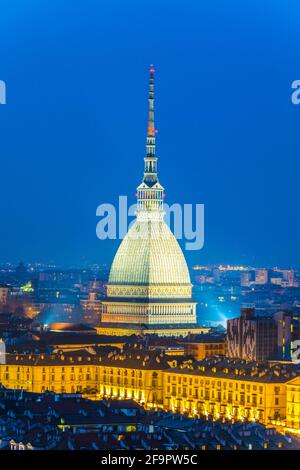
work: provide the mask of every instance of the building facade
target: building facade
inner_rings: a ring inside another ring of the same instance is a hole
[[[240,317],[228,320],[227,323],[227,353],[228,357],[237,358],[248,360],[262,361],[274,359],[281,360],[291,360],[291,345],[292,317],[290,313],[282,311],[276,313],[271,317],[255,316],[254,308],[242,308]]]
[[[214,419],[247,420],[257,421],[267,424],[280,424],[298,430],[300,421],[300,383],[299,378],[300,368],[293,364],[265,364],[225,358],[207,358],[193,363],[179,356],[170,356],[157,351],[130,350],[125,352],[116,352],[100,356],[91,354],[71,352],[51,355],[7,355],[6,364],[0,364],[0,383],[7,388],[25,390],[39,393],[49,391],[57,393],[82,393],[88,396],[122,398],[134,399],[148,408],[162,408],[168,411],[183,413],[193,416],[210,416]]]
[[[112,352],[101,356],[92,354],[85,351],[77,352],[76,351],[50,355],[46,354],[6,354],[6,364],[0,364],[0,383],[10,389],[19,389],[39,393],[49,391],[57,393],[83,393],[89,395],[99,395],[103,397],[126,398],[131,398],[150,406],[163,405],[163,370],[176,366],[185,360],[177,356],[173,357],[156,351],[146,351],[133,350],[125,353],[116,353]]]
[[[265,424],[277,421],[281,422],[285,420],[286,414],[286,384],[291,378],[292,374],[281,375],[276,368],[270,368],[266,365],[260,366],[256,363],[250,363],[221,358],[208,358],[191,366],[184,368],[179,368],[165,372],[164,387],[164,407],[173,411],[190,414],[211,416],[216,419],[223,418],[237,420],[248,420],[259,421]]]
[[[300,430],[300,377],[296,377],[287,383],[286,392],[286,400],[287,404],[286,411],[286,423],[287,427],[293,429]]]
[[[81,298],[80,303],[82,310],[82,316],[84,323],[95,325],[96,325],[100,322],[102,311],[102,305],[101,301],[98,297],[98,294],[95,292],[89,292],[88,297],[87,299],[82,299]]]
[[[201,360],[206,357],[215,356],[225,356],[226,350],[226,339],[224,334],[219,336],[210,334],[201,334],[199,335],[194,335],[183,340],[182,343],[184,346],[184,352],[185,356],[193,356],[197,360]]]

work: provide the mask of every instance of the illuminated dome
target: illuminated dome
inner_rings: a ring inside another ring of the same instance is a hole
[[[112,264],[107,287],[107,296],[102,303],[102,323],[120,324],[159,325],[192,325],[196,323],[196,304],[192,298],[192,288],[188,268],[182,251],[175,237],[164,220],[164,189],[159,182],[157,170],[157,158],[155,150],[154,101],[154,70],[151,66],[150,73],[150,81],[148,119],[148,126],[146,142],[146,155],[144,159],[144,174],[143,179],[137,190],[137,202],[136,219],[119,247]]]
[[[162,221],[158,222],[136,221],[127,234],[120,246],[115,256],[111,269],[109,279],[109,284],[136,284],[141,285],[158,284],[190,285],[190,278],[187,265],[181,249],[176,239],[165,222]]]

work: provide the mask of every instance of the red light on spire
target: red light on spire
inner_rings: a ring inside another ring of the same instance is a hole
[[[152,66],[150,69],[150,73],[153,74],[154,74],[155,70]]]

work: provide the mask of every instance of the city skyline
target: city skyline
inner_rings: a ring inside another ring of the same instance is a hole
[[[233,456],[255,456],[255,451],[300,450],[300,252],[299,251],[298,175],[300,170],[298,127],[300,109],[298,42],[300,5],[295,0],[10,0],[0,10],[1,231],[0,231],[0,454],[8,463],[21,453],[10,451],[59,451],[59,461],[84,449],[84,464],[124,464],[132,469],[142,464],[203,464],[203,451],[247,451]],[[38,452],[21,452],[22,461],[27,458],[41,461],[45,458]],[[55,466],[58,452],[47,452]],[[219,452],[206,452],[209,463]],[[279,452],[288,466],[289,454]]]
[[[3,174],[9,175],[1,184],[0,195],[5,202],[2,212],[1,260],[54,259],[58,264],[111,263],[119,242],[98,240],[95,235],[97,206],[103,202],[115,203],[119,194],[128,195],[130,202],[134,202],[133,186],[141,176],[141,167],[135,163],[144,156],[143,137],[147,117],[143,103],[147,65],[153,61],[159,73],[158,108],[159,135],[158,148],[161,176],[168,190],[167,203],[205,203],[205,249],[195,253],[185,252],[189,265],[221,262],[238,264],[299,266],[297,224],[298,124],[299,108],[291,103],[291,84],[298,72],[295,36],[297,27],[292,14],[284,7],[259,9],[258,1],[241,12],[234,0],[225,10],[190,3],[193,19],[183,16],[179,3],[173,3],[172,24],[165,24],[168,6],[154,3],[162,18],[144,15],[146,6],[132,2],[119,8],[127,19],[127,26],[122,25],[123,41],[113,35],[104,21],[113,17],[113,6],[102,6],[101,14],[104,18],[99,27],[100,10],[93,0],[94,16],[81,24],[79,11],[69,11],[70,1],[60,8],[68,12],[70,21],[56,20],[57,37],[46,23],[53,24],[56,5],[52,4],[36,18],[36,3],[31,0],[31,30],[15,21],[11,7],[4,7],[2,35],[15,34],[12,42],[0,41],[0,51],[3,58],[1,74],[7,85],[7,104],[0,108],[2,132]],[[20,81],[17,73],[26,59],[26,73]],[[72,34],[80,27],[84,28],[79,40]],[[210,29],[203,23],[201,7],[205,10],[205,21]],[[136,33],[141,34],[139,45],[134,39]],[[193,44],[206,43],[200,50]],[[238,32],[239,46],[234,42]],[[300,8],[294,3],[295,14]],[[116,59],[111,62],[111,51]]]

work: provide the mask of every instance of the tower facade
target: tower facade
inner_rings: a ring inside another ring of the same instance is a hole
[[[158,180],[156,148],[156,133],[154,121],[154,68],[150,67],[150,75],[148,109],[148,124],[146,142],[146,154],[144,160],[144,173],[142,181],[137,190],[137,202],[136,219],[119,247],[112,264],[107,287],[107,297],[103,303],[102,323],[141,325],[196,325],[196,304],[192,299],[192,288],[188,268],[182,251],[176,239],[164,219],[164,189]]]

